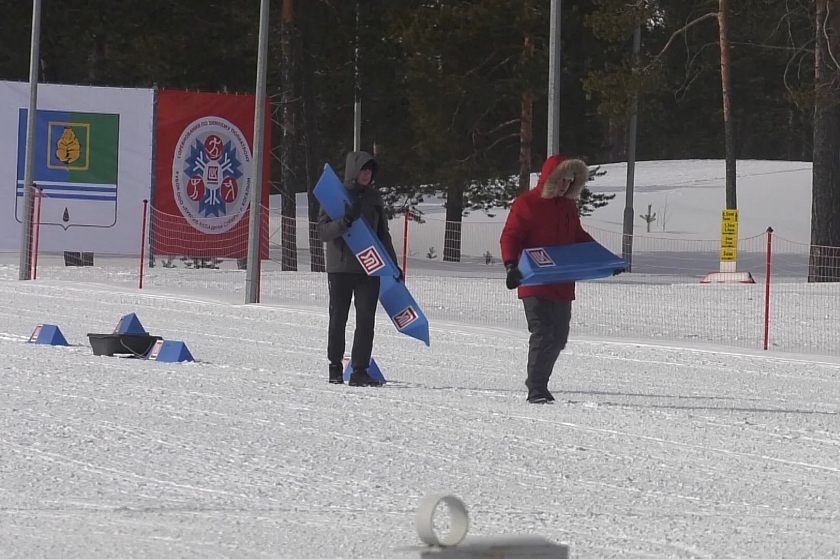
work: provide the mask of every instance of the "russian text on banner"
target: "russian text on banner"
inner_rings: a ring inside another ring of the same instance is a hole
[[[158,102],[157,123],[156,179],[153,200],[152,249],[155,254],[209,257],[244,258],[247,254],[249,214],[252,201],[254,166],[252,151],[254,120],[255,96],[169,90],[160,90]],[[270,157],[264,157],[261,204],[268,208]],[[260,254],[262,259],[268,258],[268,219],[263,211],[260,239]],[[266,153],[270,153],[270,111],[266,111],[265,141]]]
[[[397,267],[366,220],[362,217],[356,220],[342,237],[355,255],[368,275],[380,277],[380,287],[379,300],[399,332],[422,341],[428,346],[430,341],[428,320],[403,282],[397,279],[399,273]],[[352,203],[349,194],[331,167],[327,164],[313,192],[319,202],[331,219],[336,220],[341,219],[345,212],[345,202]]]

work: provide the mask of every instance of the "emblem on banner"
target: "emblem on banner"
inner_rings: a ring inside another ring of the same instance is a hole
[[[211,234],[224,233],[234,227],[241,219],[249,207],[252,189],[253,167],[252,154],[247,141],[238,127],[222,117],[208,116],[194,121],[184,129],[177,144],[173,158],[172,182],[176,203],[184,217],[197,230]]]
[[[356,255],[359,261],[366,272],[369,275],[385,267],[385,262],[374,246],[371,246]]]
[[[34,181],[40,191],[41,225],[61,226],[65,231],[72,227],[111,228],[117,224],[117,206],[119,174],[120,115],[47,110],[38,109],[35,120],[35,138]],[[26,134],[28,122],[28,110],[20,109],[18,115],[18,155],[15,218],[21,222],[25,210],[23,206],[26,145]]]
[[[394,316],[394,321],[398,329],[402,330],[411,324],[415,322],[419,318],[418,314],[415,309],[411,305],[405,309]]]
[[[532,249],[526,249],[526,251],[533,260],[537,266],[542,267],[551,267],[556,265],[545,249],[541,248],[536,248]]]

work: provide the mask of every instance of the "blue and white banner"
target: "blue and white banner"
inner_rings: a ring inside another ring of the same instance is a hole
[[[143,204],[151,195],[154,91],[150,89],[131,89],[45,84],[38,86],[38,107],[35,120],[34,181],[42,193],[39,250],[44,251],[83,251],[101,254],[138,255],[141,243]],[[0,81],[0,146],[0,201],[0,251],[20,251],[29,92],[29,83]]]

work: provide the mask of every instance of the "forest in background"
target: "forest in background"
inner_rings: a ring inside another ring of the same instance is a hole
[[[345,154],[353,148],[354,103],[358,97],[362,108],[361,146],[376,155],[383,167],[378,179],[394,212],[407,210],[427,195],[445,197],[447,218],[452,224],[449,260],[458,260],[458,223],[466,212],[507,205],[546,158],[550,0],[275,0],[271,2],[268,89],[272,104],[272,191],[283,195],[283,215],[292,218],[296,213],[294,193],[307,192],[315,184],[325,161],[342,170]],[[703,158],[812,160],[814,164],[813,245],[840,246],[840,79],[840,0],[714,0],[581,0],[562,2],[560,150],[594,165],[627,160],[628,120],[638,102],[637,160]],[[52,83],[165,88],[253,93],[255,85],[259,1],[86,0],[73,3],[44,1],[42,11],[40,81]],[[0,0],[0,79],[28,81],[31,2]],[[730,131],[725,134],[722,86],[722,40],[726,40]],[[290,269],[295,269],[293,230],[284,235]],[[633,34],[639,27],[640,51],[634,55]],[[319,209],[310,195],[311,218]]]

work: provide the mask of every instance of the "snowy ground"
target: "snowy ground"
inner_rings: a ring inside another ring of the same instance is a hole
[[[699,346],[679,347],[575,337],[562,357],[552,383],[559,404],[540,407],[525,405],[522,381],[527,340],[525,331],[432,321],[432,348],[397,334],[385,317],[379,320],[374,356],[391,382],[379,390],[327,385],[324,358],[326,308],[301,286],[298,307],[234,305],[194,291],[180,294],[57,280],[16,282],[14,268],[3,268],[0,283],[0,480],[0,546],[4,558],[202,557],[371,558],[418,557],[395,549],[419,544],[412,521],[421,496],[433,492],[453,493],[465,501],[471,514],[471,535],[534,534],[570,544],[573,558],[840,558],[840,464],[840,359],[743,352]],[[176,365],[92,356],[85,334],[111,331],[120,316],[135,311],[151,333],[185,341],[200,362]],[[39,322],[57,322],[74,347],[52,348],[24,343]]]

